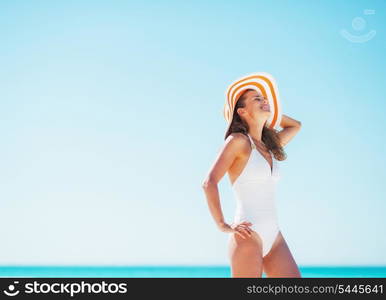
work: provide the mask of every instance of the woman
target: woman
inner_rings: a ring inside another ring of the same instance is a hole
[[[218,227],[222,232],[231,233],[229,239],[229,253],[232,277],[262,277],[262,271],[269,277],[301,277],[299,270],[282,234],[279,230],[275,206],[275,185],[279,177],[277,160],[285,160],[284,146],[297,134],[301,127],[301,123],[285,115],[281,115],[280,125],[283,129],[279,132],[267,126],[267,121],[271,115],[268,99],[257,89],[245,89],[239,96],[234,104],[232,117],[226,133],[224,145],[202,186],[205,192],[210,211]],[[238,203],[234,222],[230,225],[224,221],[219,198],[218,183],[227,171]]]

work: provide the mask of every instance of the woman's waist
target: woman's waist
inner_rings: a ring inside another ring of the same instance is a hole
[[[267,190],[275,190],[277,185],[277,181],[270,179],[265,179],[261,180],[251,180],[239,182],[237,182],[233,185],[232,186],[233,191],[236,192],[259,192]]]
[[[269,200],[271,201],[261,201],[257,202],[257,201],[252,203],[250,202],[241,202],[239,200],[236,204],[236,210],[239,211],[252,211],[258,213],[260,212],[263,213],[275,212],[277,208],[276,209],[276,204],[274,200]]]
[[[241,187],[253,186],[258,185],[258,186],[267,185],[273,185],[277,184],[279,177],[275,176],[266,176],[268,177],[264,177],[244,178],[240,178],[236,179],[236,180],[232,186],[232,187],[236,188]]]
[[[234,215],[234,220],[243,221],[249,221],[253,223],[268,222],[277,222],[278,220],[278,215],[276,209],[260,210],[244,210],[240,209],[242,210],[236,210],[236,212]]]
[[[243,190],[242,189],[233,191],[235,197],[237,201],[237,202],[248,203],[270,202],[274,202],[276,197],[276,190],[273,188],[266,188],[268,187],[262,188],[254,187],[253,189]]]

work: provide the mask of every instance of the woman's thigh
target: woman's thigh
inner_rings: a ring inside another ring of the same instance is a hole
[[[229,244],[229,255],[231,263],[231,267],[232,277],[236,277],[253,278],[262,276],[262,246],[261,239],[255,231],[252,231],[252,236],[245,239],[234,233],[230,233]]]
[[[263,270],[267,277],[279,277],[286,278],[297,277],[301,277],[301,275],[297,265],[283,236],[280,231],[273,245],[271,250],[263,259]]]

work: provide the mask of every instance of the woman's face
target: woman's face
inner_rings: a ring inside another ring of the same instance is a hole
[[[255,91],[250,91],[246,92],[245,97],[245,105],[244,109],[249,113],[247,114],[251,115],[253,119],[259,118],[266,119],[269,117],[271,113],[268,101],[261,93],[262,92],[258,91],[254,90]]]

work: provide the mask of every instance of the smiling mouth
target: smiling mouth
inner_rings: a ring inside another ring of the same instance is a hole
[[[264,105],[263,104],[262,109],[267,110],[271,109],[270,108],[268,105]]]

